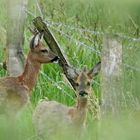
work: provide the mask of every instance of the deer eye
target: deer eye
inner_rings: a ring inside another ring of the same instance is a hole
[[[90,82],[87,82],[87,86],[90,86]]]
[[[42,49],[41,52],[44,53],[48,53],[48,50],[46,49]]]

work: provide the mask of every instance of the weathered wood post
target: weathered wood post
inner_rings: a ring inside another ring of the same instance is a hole
[[[24,28],[26,15],[25,11],[26,5],[27,7],[28,0],[23,0],[25,1],[19,0],[11,0],[9,1],[7,0],[7,34],[6,55],[6,63],[8,72],[10,76],[15,76],[21,74],[23,70],[24,64],[24,56],[22,50],[24,39]]]
[[[101,80],[102,86],[102,100],[101,111],[102,115],[114,114],[118,114],[119,113],[122,106],[122,45],[120,42],[118,37],[116,36],[112,36],[106,35],[104,39],[101,62],[102,62],[101,67],[101,74],[102,82]]]
[[[62,67],[63,71],[63,72],[71,85],[75,90],[76,86],[76,83],[74,81],[74,79],[73,79],[76,73],[76,70],[71,66],[70,65],[68,61],[67,61],[60,48],[59,44],[52,33],[44,22],[41,17],[38,17],[34,19],[33,22],[34,25],[39,32],[42,32],[43,30],[44,34],[44,39],[48,45],[48,47],[60,57],[59,64]]]

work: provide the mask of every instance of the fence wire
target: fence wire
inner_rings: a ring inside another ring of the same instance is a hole
[[[66,38],[69,39],[77,45],[75,46],[82,46],[87,48],[85,49],[88,49],[94,52],[100,57],[101,57],[101,51],[95,49],[95,46],[91,45],[88,45],[82,41],[79,40],[74,38],[74,37],[67,34],[64,30],[67,29],[71,31],[82,33],[89,33],[90,35],[94,35],[103,37],[103,36],[107,34],[105,32],[84,28],[79,27],[62,23],[63,22],[54,22],[51,20],[48,19],[44,21],[47,25],[49,27],[53,30],[56,31],[61,34],[61,36]],[[140,42],[140,38],[137,38],[129,36],[124,33],[117,33],[115,34],[123,40],[130,42],[138,43]],[[134,107],[135,109],[137,103],[138,107],[140,104],[138,100],[136,99],[134,99],[134,96],[132,93],[129,93],[128,96],[130,96],[129,99],[132,103],[133,101]],[[134,66],[124,63],[123,64],[124,68],[127,68],[134,71],[140,72],[140,69]],[[52,79],[43,73],[40,74],[44,74],[42,75],[47,76],[48,80],[49,80],[54,83],[54,85],[60,89],[61,90],[63,89],[59,84],[54,81],[52,81]],[[26,13],[31,16],[35,18],[36,16],[31,12],[27,10],[26,9]],[[41,8],[40,9],[39,4],[37,4],[38,9],[41,16],[42,18],[43,16],[43,14]],[[100,83],[94,81],[95,84],[99,86],[100,86]],[[123,92],[123,95],[125,101],[126,101],[126,97]],[[66,91],[63,91],[65,94],[69,96]],[[129,106],[127,104],[127,102],[125,102],[125,106]],[[91,41],[94,45],[94,43],[90,38],[90,43]],[[89,40],[88,36],[87,38],[86,36],[85,39]],[[70,97],[71,99],[74,97]],[[131,101],[132,99],[134,100],[132,101]],[[129,48],[131,47],[126,47]]]
[[[48,80],[52,83],[53,83],[54,86],[58,88],[56,89],[58,89],[63,92],[60,92],[65,94],[63,95],[65,95],[72,99],[73,100],[74,100],[73,96],[72,96],[68,93],[65,91],[63,87],[61,87],[60,82],[64,85],[66,86],[65,83],[61,82],[63,81],[58,82],[57,80],[57,82],[55,81],[42,71],[40,71],[40,74],[45,78],[43,79]]]
[[[62,36],[71,40],[78,46],[83,46],[90,50],[94,52],[99,56],[101,56],[101,51],[95,49],[93,45],[88,45],[82,41],[79,40],[74,38],[71,36],[70,36],[63,31],[58,29],[58,28],[62,28],[63,30],[63,28],[68,29],[71,31],[77,32],[78,30],[78,32],[83,34],[86,33],[91,34],[89,35],[94,35],[103,37],[103,36],[107,34],[105,33],[104,32],[85,28],[77,27],[76,25],[76,27],[72,25],[68,25],[61,22],[54,22],[51,20],[47,20],[49,19],[45,20],[48,26],[50,26],[54,30],[60,33]],[[123,40],[125,40],[129,42],[139,43],[140,42],[140,38],[137,38],[129,36],[123,33],[117,33],[115,34]],[[140,72],[140,69],[131,65],[124,63],[123,62],[123,66],[126,68],[130,69],[134,71]],[[140,104],[138,100],[136,99],[134,99],[134,95],[132,93],[128,94],[132,97],[129,98],[131,102],[132,98],[133,100],[134,108],[136,108],[136,103],[139,107],[140,105]],[[35,1],[37,1],[36,6],[37,4],[37,8],[42,18],[43,18],[43,13],[41,8],[38,2],[38,0]],[[90,40],[90,42],[94,44],[94,40],[93,42],[92,39],[88,39],[90,38],[85,36],[85,39]],[[36,16],[31,13],[32,12],[26,11],[26,12],[35,18]],[[95,84],[99,86],[100,86],[100,83],[99,83],[95,81],[94,82]],[[55,81],[53,81],[53,82],[55,86],[55,83],[58,88],[59,86],[57,82],[57,85]],[[124,93],[123,92],[124,100],[125,101],[126,101]],[[128,106],[127,103],[128,102],[125,102],[125,106]],[[52,79],[47,76],[49,80],[51,80],[52,82]],[[60,88],[61,90],[61,87]],[[67,96],[67,93],[66,94]]]
[[[72,40],[77,46],[83,46],[89,49],[94,52],[100,56],[101,52],[99,50],[95,50],[94,47],[95,46],[89,46],[82,42],[76,39],[71,36],[70,36],[62,31],[57,29],[56,28],[52,26],[51,28],[54,30],[58,32],[62,35],[64,35],[62,36]]]
[[[107,34],[101,31],[97,31],[90,29],[77,27],[62,23],[63,22],[54,22],[49,19],[45,19],[45,21],[44,21],[48,26],[52,26],[63,27],[67,28],[71,30],[76,30],[82,32],[86,32],[90,33],[94,35],[103,35]],[[127,35],[124,34],[126,33],[116,33],[116,35],[117,35],[121,38],[125,40],[131,41],[134,42],[140,42],[140,38],[131,37]],[[30,11],[26,9],[24,9],[26,13],[34,18],[37,16]],[[41,11],[41,8],[37,8],[39,9],[39,14],[40,12],[41,17],[43,17],[43,15]],[[39,5],[36,6],[39,7]]]
[[[58,23],[56,22],[48,21],[44,22],[49,26],[62,27],[64,27],[68,29],[77,31],[81,32],[85,33],[83,32],[91,33],[93,35],[102,35],[102,36],[107,34],[101,31],[97,31],[90,29],[83,28],[82,30],[82,28],[69,25],[59,22]],[[140,42],[140,38],[136,38],[128,36],[123,33],[118,33],[120,32],[114,34],[118,35],[121,39],[122,39],[134,42]]]
[[[101,51],[97,50],[96,51],[93,47],[95,46],[89,46],[82,42],[76,39],[71,36],[70,36],[62,31],[52,26],[51,27],[52,29],[58,32],[64,37],[70,39],[78,46],[78,45],[83,46],[89,49],[94,52],[99,56],[101,56]],[[140,69],[131,65],[124,63],[123,62],[124,67],[128,68],[132,70],[140,72]]]
[[[82,32],[87,32],[92,34],[95,35],[105,35],[105,33],[100,31],[96,31],[89,29],[83,28],[85,29],[69,25],[59,22],[54,22],[48,19],[48,20],[43,21],[48,25],[46,26],[48,26],[54,30],[60,33],[62,36],[71,40],[78,46],[83,46],[89,49],[94,52],[99,56],[101,56],[101,52],[99,50],[95,50],[94,47],[95,46],[90,46],[86,44],[85,43],[78,40],[67,34],[63,31],[57,28],[64,27],[68,29],[78,31],[84,33]],[[136,42],[140,42],[140,38],[136,38],[128,36],[123,33],[116,33],[117,35],[123,39],[127,40],[128,41]],[[125,64],[122,65],[125,65],[123,66],[132,70],[140,72],[140,69],[131,65],[123,63]],[[34,18],[37,16],[30,11],[26,9],[24,9],[26,13]],[[37,6],[39,10],[40,14],[41,13],[41,9]],[[41,15],[43,15],[42,13]]]

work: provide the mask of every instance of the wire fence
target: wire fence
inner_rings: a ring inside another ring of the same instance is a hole
[[[101,35],[102,36],[106,34],[106,33],[101,31],[97,31],[90,29],[83,28],[82,30],[82,28],[69,25],[59,22],[58,23],[56,22],[48,21],[44,22],[49,26],[62,27],[64,27],[68,29],[76,31],[83,32],[83,33],[86,32],[90,33],[94,35]],[[140,42],[140,38],[136,38],[125,35],[124,33],[118,33],[120,32],[114,34],[118,35],[121,39],[122,39],[135,42]]]
[[[96,55],[101,56],[101,51],[97,50],[94,49],[94,46],[89,46],[85,44],[85,43],[78,40],[67,34],[61,30],[56,27],[55,27],[52,25],[50,25],[50,28],[58,32],[62,35],[62,37],[69,39],[77,45],[75,46],[81,46],[86,47],[86,48],[91,50],[92,51],[96,53]],[[124,101],[123,104],[125,104],[126,109],[129,105],[128,102],[130,103],[131,101],[131,106],[132,104],[134,108],[138,108],[140,104],[137,98],[136,99],[132,93],[123,94],[125,93],[123,91],[122,94],[124,98],[125,103]],[[134,71],[140,72],[140,69],[134,66],[124,63],[123,62],[123,66],[126,68],[130,69]],[[99,86],[100,86],[100,83],[99,83],[95,81],[94,82],[95,84]]]
[[[89,29],[84,27],[80,27],[76,25],[71,25],[60,22],[55,22],[50,19],[45,19],[44,21],[50,29],[54,31],[59,33],[63,38],[68,39],[72,42],[78,47],[83,47],[90,50],[91,51],[95,53],[96,53],[97,56],[101,57],[101,51],[99,50],[97,50],[96,46],[94,44],[94,40],[93,40],[87,36],[85,36],[85,33],[87,33],[91,35],[92,38],[92,35],[96,36],[103,37],[107,34],[106,33],[98,30]],[[115,35],[116,35],[123,40],[128,42],[131,43],[140,43],[140,38],[132,37],[123,33],[115,33]],[[128,92],[127,93],[125,96],[123,92],[124,101],[126,101],[126,102],[124,102],[126,107],[128,106],[127,104],[127,99],[131,101],[131,102],[134,106],[134,109],[137,105],[140,106],[138,99],[134,98],[134,95],[132,93]],[[73,36],[68,34],[68,29],[70,33],[71,32],[78,32],[80,34],[84,34],[84,39],[86,39],[91,42],[91,45],[87,45],[87,41],[86,43],[82,40],[77,39]],[[123,64],[124,68],[125,68],[129,69],[133,71],[140,72],[140,68],[136,67],[135,66],[124,63]],[[63,90],[63,89],[59,84],[58,82],[52,81],[52,79],[43,73],[41,72],[42,75],[47,76],[47,79],[51,81],[58,89]],[[38,0],[36,0],[37,2],[37,7],[40,14],[43,19],[43,14],[41,9],[38,3]],[[26,9],[26,13],[34,18],[37,16],[33,14],[33,13],[27,10]],[[101,84],[95,81],[94,82],[95,84],[99,86]],[[64,91],[62,92],[69,96],[66,91]],[[134,48],[129,46],[128,46],[125,48]],[[100,45],[102,45],[101,43]],[[70,98],[72,98],[71,96]]]
[[[101,56],[101,51],[97,50],[94,49],[94,46],[89,46],[85,44],[85,43],[78,40],[67,34],[60,30],[55,27],[51,26],[51,30],[52,29],[58,32],[64,37],[70,39],[78,46],[82,46],[87,48],[88,49],[89,49],[94,52],[99,56]],[[140,72],[140,69],[134,66],[124,63],[123,62],[124,67],[128,68],[132,70]]]
[[[68,93],[66,92],[62,86],[62,84],[66,86],[65,83],[64,84],[61,80],[61,85],[59,81],[55,82],[57,81],[55,81],[42,71],[40,71],[40,74],[45,78],[43,79],[48,80],[52,83],[53,83],[54,86],[61,91],[63,92],[60,92],[65,94],[63,95],[65,95],[72,99],[73,100],[74,100],[73,96],[72,96]]]
[[[90,33],[94,35],[104,35],[107,34],[101,31],[99,31],[95,30],[97,31],[91,29],[76,27],[71,25],[65,24],[61,22],[54,22],[49,19],[47,19],[43,21],[49,26],[52,26],[63,27],[67,28],[71,30],[75,30],[81,32],[86,32]],[[130,37],[132,36],[125,35],[125,33],[121,33],[117,32],[119,33],[114,33],[117,35],[121,38],[126,40],[136,42],[140,42],[140,38]],[[34,18],[37,16],[30,11],[26,9],[24,9],[26,13]],[[42,15],[41,10],[39,7],[39,11],[41,14],[40,13],[41,17],[43,17],[43,13]]]
[[[64,37],[72,40],[76,45],[76,46],[80,47],[78,46],[83,46],[89,49],[94,52],[100,56],[101,52],[99,50],[95,50],[94,47],[95,46],[89,46],[85,44],[85,43],[78,40],[67,34],[60,30],[59,30],[56,28],[52,26],[51,27],[52,29],[58,32]]]
[[[83,33],[86,32],[90,33],[94,35],[103,35],[101,36],[105,35],[105,33],[100,31],[96,31],[89,29],[84,28],[84,29],[77,27],[69,25],[59,22],[54,22],[50,20],[46,20],[44,21],[47,25],[48,26],[55,31],[59,32],[64,38],[67,38],[73,41],[76,45],[80,47],[81,46],[85,47],[90,50],[94,52],[99,56],[101,56],[101,52],[98,50],[94,49],[94,46],[92,45],[90,46],[85,43],[74,38],[58,28],[63,27],[64,27],[70,30],[78,31]],[[140,42],[140,38],[136,38],[128,36],[123,33],[116,33],[116,35],[117,35],[123,39],[128,41],[139,42]],[[128,68],[135,71],[140,72],[140,68],[138,68],[134,66],[127,64],[124,63],[124,65],[123,63],[124,67]],[[25,10],[26,13],[34,18],[37,16],[35,15],[30,11],[26,9]],[[41,14],[41,10],[39,7],[39,11]],[[43,15],[42,13],[41,15]],[[87,39],[89,39],[88,37]],[[129,46],[128,48],[130,48]]]

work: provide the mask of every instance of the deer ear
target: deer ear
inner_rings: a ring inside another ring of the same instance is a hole
[[[30,48],[33,49],[39,44],[39,40],[40,40],[39,34],[36,34],[31,40],[30,44]]]
[[[97,75],[99,72],[101,68],[101,62],[99,62],[88,72],[88,76],[92,78],[92,77]]]
[[[44,33],[43,32],[41,33],[37,33],[32,39],[30,44],[30,48],[33,49],[37,46],[38,46],[39,43],[43,38]]]
[[[39,35],[41,43],[43,40],[44,34],[43,30]]]
[[[36,46],[38,46],[40,39],[40,33],[39,33],[35,36],[34,41],[34,45],[33,43],[35,49]]]

